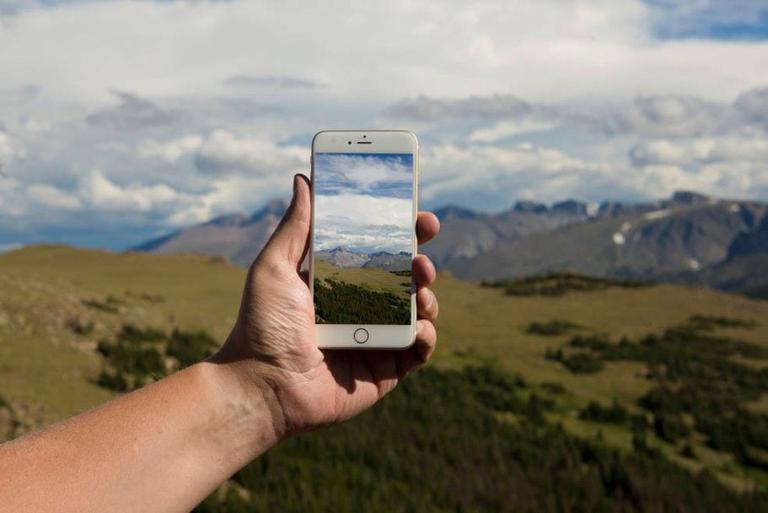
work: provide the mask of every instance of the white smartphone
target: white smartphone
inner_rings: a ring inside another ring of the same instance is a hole
[[[317,340],[321,348],[356,348],[399,349],[409,347],[414,342],[416,318],[415,297],[411,273],[413,259],[417,251],[415,227],[418,210],[418,140],[412,132],[394,130],[330,130],[317,133],[312,142],[312,224],[310,248],[310,281],[315,307]]]

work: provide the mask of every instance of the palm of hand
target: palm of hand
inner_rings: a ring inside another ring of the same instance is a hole
[[[250,269],[237,322],[227,342],[214,358],[238,363],[247,379],[261,380],[271,388],[279,404],[287,432],[302,431],[345,420],[363,411],[395,387],[398,381],[428,359],[434,349],[436,336],[432,321],[437,317],[437,303],[432,293],[426,286],[434,280],[435,270],[428,258],[420,255],[414,259],[413,274],[417,289],[416,299],[419,317],[414,346],[402,351],[319,350],[315,336],[315,311],[310,291],[297,269],[306,254],[311,212],[309,187],[305,178],[297,177],[294,182],[294,199],[281,224]],[[420,242],[425,242],[437,233],[440,224],[432,214],[421,214],[417,226]]]
[[[345,420],[368,408],[394,387],[405,371],[414,366],[415,353],[395,351],[319,350],[315,342],[314,307],[309,289],[295,269],[288,265],[271,268],[268,273],[263,272],[258,261],[252,271],[244,298],[242,318],[249,319],[250,326],[243,331],[248,334],[248,348],[255,358],[270,368],[269,374],[285,414],[285,421],[292,431],[300,431]]]

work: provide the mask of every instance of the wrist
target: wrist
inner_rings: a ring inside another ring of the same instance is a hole
[[[212,435],[220,446],[223,454],[231,454],[234,459],[238,460],[238,468],[246,464],[270,448],[286,436],[286,429],[282,409],[273,388],[268,381],[243,362],[221,362],[205,361],[190,367],[206,383],[207,397],[206,403],[210,405],[210,417],[214,425]]]

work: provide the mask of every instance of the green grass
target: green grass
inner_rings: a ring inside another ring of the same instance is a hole
[[[405,299],[410,299],[410,291],[411,285],[409,281],[404,280],[404,277],[410,277],[410,271],[391,272],[373,268],[338,268],[326,261],[315,260],[314,278],[324,281],[330,279],[337,281],[359,286],[375,292],[389,292]]]
[[[164,256],[135,253],[122,254],[43,245],[0,255],[0,394],[17,409],[32,407],[43,424],[104,402],[114,394],[98,386],[97,379],[104,363],[95,346],[100,338],[114,339],[127,322],[140,329],[153,328],[169,334],[176,327],[186,332],[208,331],[216,341],[224,340],[235,319],[246,270],[201,255]],[[594,374],[573,374],[561,362],[544,359],[545,351],[565,345],[570,333],[546,337],[525,331],[533,323],[545,324],[555,321],[577,325],[583,337],[596,332],[613,341],[626,337],[634,339],[691,321],[712,325],[712,334],[734,337],[768,350],[768,303],[708,290],[667,285],[568,292],[561,296],[510,296],[501,288],[482,287],[441,273],[434,288],[440,301],[441,315],[437,323],[439,342],[432,364],[439,369],[455,369],[491,362],[502,372],[521,377],[532,389],[556,402],[545,415],[553,422],[562,424],[569,433],[588,438],[602,436],[602,443],[626,452],[633,446],[629,426],[600,423],[577,418],[592,400],[607,407],[615,400],[635,416],[641,411],[636,402],[654,386],[642,361],[606,361],[604,369]],[[733,488],[748,489],[753,483],[768,486],[765,474],[742,466],[729,454],[706,447],[705,441],[693,434],[691,444],[697,459],[681,456],[682,445],[663,442],[650,432],[648,441],[677,463],[694,471],[708,469]],[[387,288],[395,294],[404,290],[403,277],[380,270],[372,286]],[[121,301],[118,314],[87,307],[82,300],[106,301],[110,296]],[[768,398],[762,396],[748,402],[749,409],[768,411]],[[761,369],[762,360],[740,354],[732,358]],[[351,280],[362,280],[363,273],[353,273]],[[739,319],[745,323],[722,322],[722,319]],[[90,327],[79,334],[74,326]],[[565,348],[569,351],[588,351],[584,348]]]

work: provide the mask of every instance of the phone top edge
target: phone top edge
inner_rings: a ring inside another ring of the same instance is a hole
[[[411,130],[375,130],[323,130],[316,133],[312,140],[311,153],[411,153],[417,155],[419,151],[419,143],[418,138]]]

